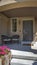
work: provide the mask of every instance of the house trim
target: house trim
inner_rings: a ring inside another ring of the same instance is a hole
[[[24,1],[26,2],[21,2],[8,4],[6,5],[0,6],[0,12],[12,9],[24,7],[37,7],[37,1]]]
[[[18,34],[18,22],[19,18],[17,17],[12,17],[11,19],[10,17],[10,22],[11,26],[10,27],[10,31],[11,35],[14,34],[12,35],[17,34]],[[17,19],[17,31],[15,32],[12,31],[12,19]]]

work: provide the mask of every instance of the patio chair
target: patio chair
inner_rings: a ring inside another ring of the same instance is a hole
[[[6,35],[1,35],[2,44],[9,42],[11,42],[11,38]]]
[[[13,35],[12,38],[12,42],[15,43],[19,43],[20,39],[19,41],[19,35]]]

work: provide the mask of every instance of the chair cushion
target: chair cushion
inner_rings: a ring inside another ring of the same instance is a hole
[[[12,39],[18,39],[19,37],[19,35],[14,35],[13,34]]]

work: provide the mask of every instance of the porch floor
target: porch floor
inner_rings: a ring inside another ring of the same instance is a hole
[[[19,43],[9,43],[5,44],[2,44],[7,46],[11,49],[23,51],[31,51],[31,47],[29,46],[24,46],[23,44]]]
[[[32,52],[37,54],[37,50],[35,50],[31,49],[31,46],[26,46],[21,43],[6,43],[8,44],[3,44],[9,47],[11,49],[22,51],[25,51]]]

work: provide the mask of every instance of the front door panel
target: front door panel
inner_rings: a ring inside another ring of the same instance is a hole
[[[23,23],[23,41],[27,42],[31,42],[33,39],[33,21],[31,20],[24,20]]]

